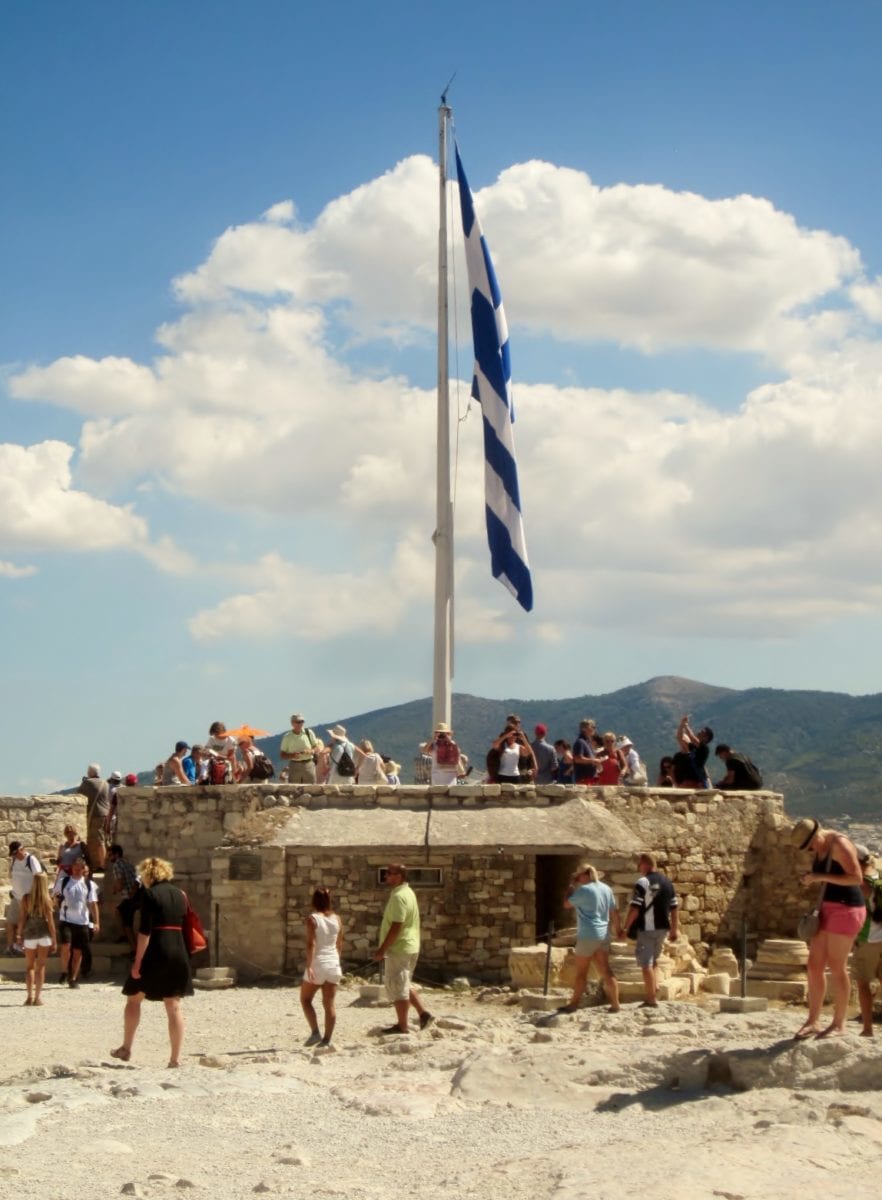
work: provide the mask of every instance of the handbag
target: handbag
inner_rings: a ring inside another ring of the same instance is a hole
[[[797,935],[798,939],[808,942],[813,938],[820,928],[820,910],[827,885],[826,881],[822,886],[815,907],[799,919],[797,927]],[[832,851],[828,854],[825,866],[825,873],[829,873],[832,856]]]
[[[187,950],[191,956],[207,949],[208,945],[203,926],[196,910],[192,908],[185,892],[186,908],[182,923],[182,932]]]

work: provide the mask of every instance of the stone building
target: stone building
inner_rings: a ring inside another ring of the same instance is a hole
[[[571,924],[561,905],[565,884],[576,862],[593,861],[624,904],[635,876],[635,855],[643,848],[653,849],[681,894],[683,931],[692,942],[732,943],[746,918],[752,939],[792,932],[806,899],[796,882],[797,863],[786,837],[790,825],[781,796],[765,792],[739,794],[645,789],[483,786],[389,788],[385,787],[261,785],[121,789],[118,836],[133,860],[155,852],[174,861],[178,877],[209,927],[213,960],[238,968],[241,978],[301,975],[304,945],[303,922],[315,884],[331,886],[347,932],[343,958],[352,970],[369,963],[386,894],[380,871],[390,860],[403,860],[412,868],[421,906],[424,944],[421,962],[425,974],[503,980],[510,946],[535,943],[550,927]]]

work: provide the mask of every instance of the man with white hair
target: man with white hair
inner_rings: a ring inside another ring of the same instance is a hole
[[[87,848],[91,869],[104,871],[107,849],[107,839],[106,824],[111,808],[110,790],[107,782],[101,778],[100,766],[96,763],[90,763],[87,768],[87,774],[82,778],[79,791],[87,800]]]

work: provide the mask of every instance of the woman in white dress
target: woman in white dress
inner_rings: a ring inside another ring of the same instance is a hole
[[[317,886],[312,895],[312,911],[305,921],[307,943],[306,964],[301,990],[301,1004],[311,1032],[305,1044],[307,1047],[318,1046],[326,1048],[330,1046],[336,1020],[335,1002],[337,987],[342,977],[340,958],[343,940],[342,926],[339,916],[333,911],[330,890]],[[320,1035],[314,1003],[315,994],[321,989],[324,1017],[324,1033]]]

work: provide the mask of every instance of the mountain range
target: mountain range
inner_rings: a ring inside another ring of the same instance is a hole
[[[488,699],[465,694],[453,694],[452,723],[456,740],[479,772],[483,771],[485,755],[492,740],[502,731],[508,713],[518,713],[531,739],[536,722],[546,724],[550,740],[561,737],[574,741],[582,718],[593,717],[599,730],[629,735],[647,766],[651,784],[655,780],[659,758],[676,750],[675,731],[681,714],[689,713],[693,728],[710,725],[716,738],[749,755],[763,773],[765,787],[785,794],[787,812],[794,816],[815,815],[821,819],[849,815],[854,819],[877,819],[879,770],[882,759],[882,694],[856,697],[841,693],[760,688],[740,690],[719,687],[674,676],[662,676],[606,694],[544,700]],[[343,724],[351,740],[370,738],[376,750],[402,763],[402,781],[412,780],[413,761],[420,743],[429,738],[432,726],[432,700],[427,698],[316,724],[306,721],[324,741],[332,724]],[[260,746],[277,764],[282,733],[260,740]],[[723,764],[712,756],[709,764],[712,780],[725,775]]]

